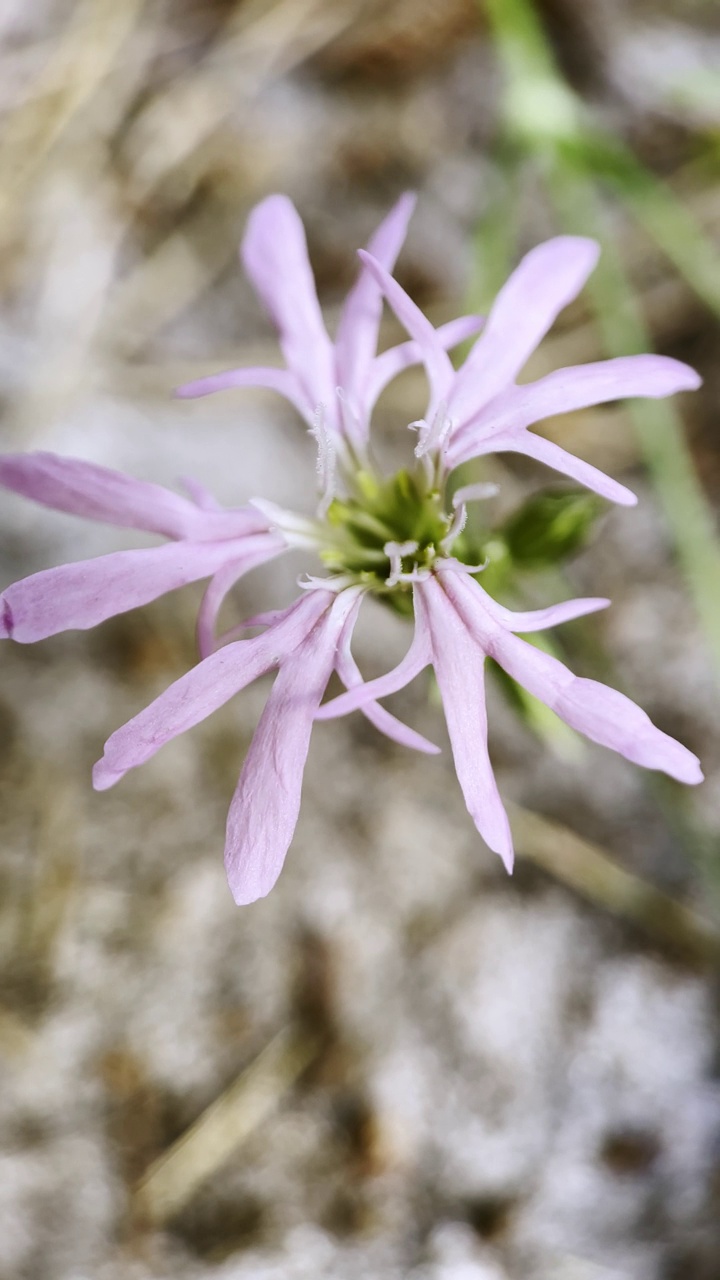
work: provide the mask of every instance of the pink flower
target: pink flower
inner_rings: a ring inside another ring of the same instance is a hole
[[[697,389],[701,381],[695,370],[672,358],[653,355],[630,356],[557,370],[535,382],[517,385],[515,379],[560,312],[579,293],[597,261],[599,249],[593,240],[563,235],[530,250],[500,291],[482,330],[461,368],[456,373],[432,325],[377,259],[362,250],[359,256],[380,284],[391,307],[421,349],[432,390],[425,423],[440,444],[444,470],[449,471],[466,461],[489,453],[518,452],[535,459],[590,488],[608,500],[633,506],[637,499],[631,491],[552,442],[529,431],[529,427],[550,416],[629,397],[661,398],[683,390]]]
[[[489,847],[500,855],[509,872],[513,866],[513,847],[508,820],[499,796],[488,753],[483,669],[485,656],[492,658],[511,676],[579,732],[644,767],[657,769],[686,784],[700,783],[703,777],[697,757],[651,723],[647,715],[624,695],[596,681],[575,677],[562,663],[512,633],[538,631],[606,607],[611,602],[598,598],[572,600],[538,611],[515,613],[497,604],[458,562],[438,560],[432,573],[414,585],[415,636],[406,657],[392,672],[337,697],[319,710],[318,719],[329,719],[363,706],[366,699],[384,697],[404,687],[429,664],[433,666],[443,700],[456,771],[470,815]]]
[[[565,666],[512,633],[546,628],[607,606],[606,599],[574,600],[529,613],[511,613],[481,588],[462,536],[467,502],[488,496],[486,485],[449,489],[449,474],[459,463],[492,450],[517,450],[539,458],[617,502],[634,502],[628,490],[527,430],[544,416],[627,395],[663,395],[698,384],[697,374],[675,361],[645,355],[560,371],[522,387],[514,378],[565,302],[575,295],[595,261],[596,247],[584,239],[561,238],[533,251],[506,284],[464,366],[455,374],[445,349],[479,329],[477,317],[464,318],[436,331],[389,274],[403,239],[413,200],[404,197],[376,231],[332,343],[321,318],[301,224],[290,202],[276,195],[260,204],[250,216],[242,251],[246,268],[279,331],[287,369],[239,369],[191,384],[180,391],[189,397],[232,386],[266,385],[286,395],[310,425],[317,444],[321,498],[314,517],[289,512],[256,498],[247,506],[224,511],[200,485],[185,481],[190,498],[91,464],[44,453],[0,457],[0,485],[55,509],[165,536],[167,545],[120,552],[40,572],[7,588],[1,597],[0,636],[29,643],[71,628],[87,628],[194,580],[210,579],[198,617],[199,663],[109,738],[93,775],[97,790],[108,788],[267,671],[278,671],[229,808],[225,857],[230,887],[238,904],[266,895],[280,873],[297,822],[303,774],[313,722],[359,709],[390,739],[428,754],[439,750],[377,703],[432,664],[441,691],[458,776],[471,816],[490,847],[512,867],[512,841],[488,754],[483,668],[486,655],[582,733],[636,762],[691,784],[702,780],[697,757],[658,729],[626,697],[596,682],[577,678]],[[368,450],[370,416],[379,392],[397,372],[422,358],[432,394],[411,467],[387,479],[376,472]],[[223,597],[244,573],[295,546],[315,549],[327,575],[307,580],[298,599],[283,611],[255,616],[225,635],[215,636]],[[368,594],[415,616],[414,641],[398,668],[365,684],[351,652],[352,633],[362,601]],[[410,342],[376,355],[383,292],[410,333]],[[347,692],[321,705],[333,671]],[[263,628],[260,635],[239,639],[249,627]]]

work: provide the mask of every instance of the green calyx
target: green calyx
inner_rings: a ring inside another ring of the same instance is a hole
[[[325,516],[325,546],[320,554],[327,568],[334,573],[350,575],[381,595],[408,596],[409,584],[401,581],[389,587],[387,580],[392,576],[393,566],[386,550],[387,544],[416,544],[416,549],[401,557],[402,575],[431,566],[437,556],[443,554],[440,544],[448,537],[453,519],[443,510],[443,496],[438,489],[429,489],[423,473],[403,470],[388,479],[380,479],[368,470],[354,474],[354,496],[333,499]]]
[[[545,492],[532,495],[503,527],[503,536],[511,559],[518,566],[524,568],[543,568],[560,562],[580,551],[589,539],[596,520],[605,505],[595,494],[584,492]]]

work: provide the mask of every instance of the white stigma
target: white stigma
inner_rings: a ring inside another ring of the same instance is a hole
[[[390,561],[391,572],[384,584],[388,587],[393,587],[400,584],[424,581],[430,576],[430,570],[415,565],[410,573],[403,572],[402,565],[402,559],[407,556],[415,554],[419,549],[419,544],[415,541],[408,541],[401,543],[390,541],[384,544],[384,551]]]

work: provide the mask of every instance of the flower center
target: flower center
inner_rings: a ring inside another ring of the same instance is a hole
[[[324,520],[325,542],[320,554],[325,565],[333,573],[348,575],[404,611],[410,608],[410,589],[413,581],[427,574],[438,557],[446,554],[461,532],[464,512],[447,512],[445,494],[436,487],[430,487],[424,470],[420,467],[415,471],[401,470],[389,479],[380,479],[368,470],[357,471],[353,477],[353,496],[335,497],[328,506]],[[457,555],[458,547],[453,544],[453,554]]]

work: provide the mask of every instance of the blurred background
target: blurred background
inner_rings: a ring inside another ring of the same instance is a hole
[[[274,337],[237,264],[237,246],[250,206],[272,190],[290,194],[304,218],[321,300],[332,324],[362,244],[403,189],[421,197],[397,276],[436,322],[485,305],[522,252],[561,229],[602,239],[603,265],[533,360],[529,373],[651,347],[697,366],[705,389],[669,404],[612,405],[543,423],[542,431],[636,489],[639,508],[601,511],[586,539],[520,568],[523,593],[534,604],[580,593],[613,597],[608,615],[565,627],[553,642],[575,669],[618,686],[703,758],[707,782],[691,794],[583,742],[491,687],[491,748],[521,857],[510,881],[467,818],[449,757],[411,757],[354,717],[317,727],[307,770],[301,821],[280,883],[268,900],[237,910],[221,867],[225,811],[267,690],[262,681],[108,794],[93,794],[89,773],[106,737],[195,661],[193,627],[200,586],[103,625],[31,646],[3,644],[0,677],[0,1278],[12,1280],[719,1280],[720,1107],[717,973],[720,956],[720,555],[714,511],[720,491],[718,318],[720,314],[720,15],[714,0],[3,0],[0,16],[0,372],[3,450],[51,448],[167,484],[193,474],[231,505],[257,494],[309,510],[315,458],[303,426],[269,393],[230,393],[194,403],[172,401],[174,385],[227,366],[277,360]],[[1,495],[0,585],[54,564],[134,544],[133,537]],[[377,413],[377,437],[389,457],[407,458],[407,422],[424,412],[424,377],[415,370],[393,385]],[[508,513],[558,482],[542,468],[505,456],[486,468]],[[296,565],[251,574],[228,605],[228,621],[292,598]],[[408,641],[399,622],[375,608],[356,645],[363,671],[379,673]],[[444,732],[437,702],[419,682],[396,705],[431,738]]]

